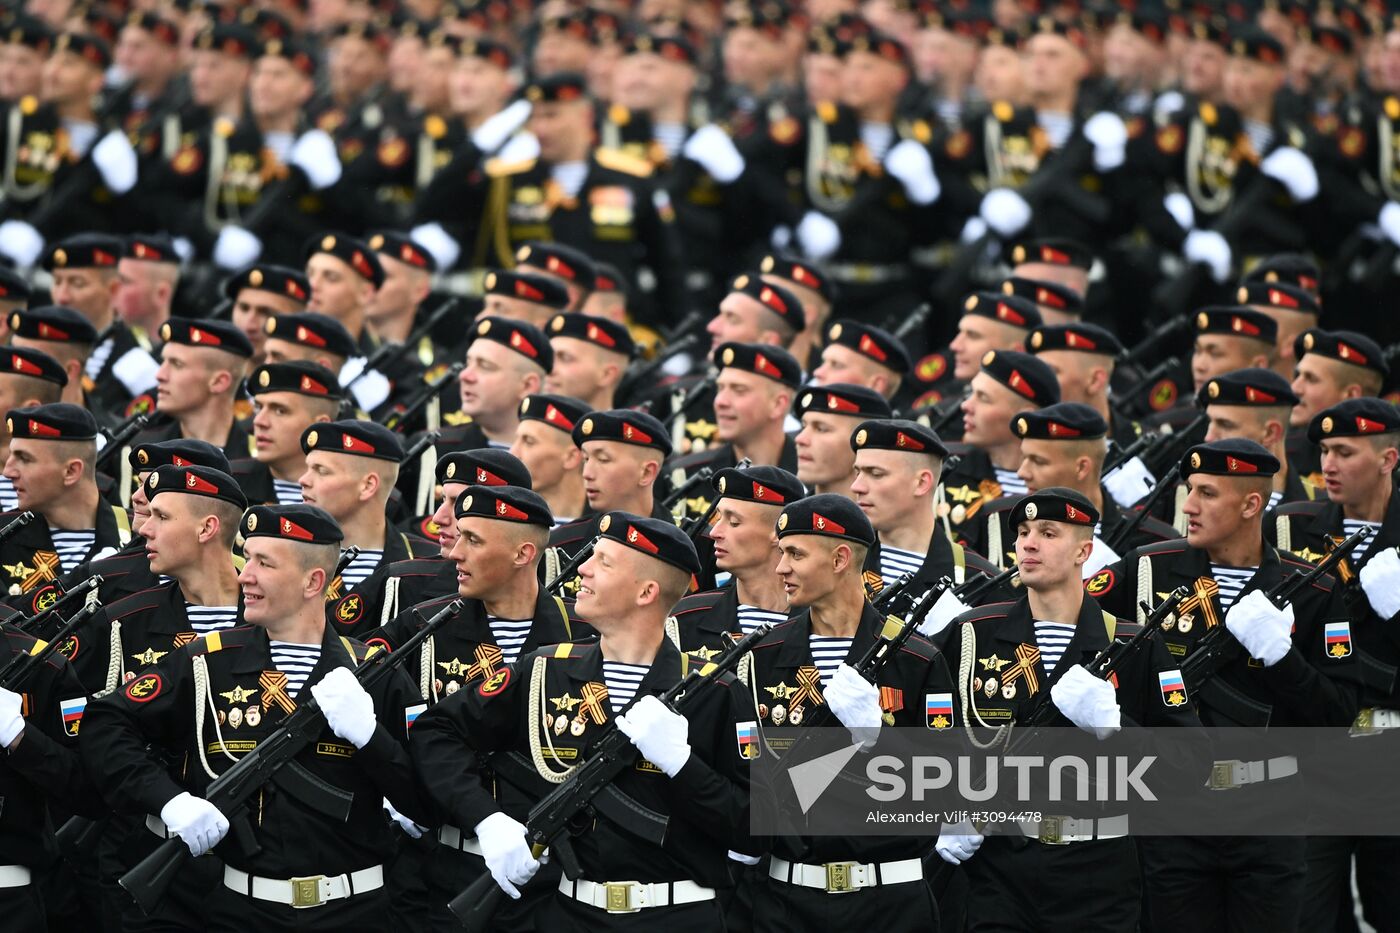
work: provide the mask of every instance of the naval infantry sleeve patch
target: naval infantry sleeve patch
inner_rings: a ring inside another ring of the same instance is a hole
[[[1092,576],[1085,584],[1086,591],[1091,595],[1099,595],[1109,592],[1116,583],[1116,577],[1112,570],[1105,568]]]
[[[510,668],[502,668],[483,681],[478,690],[481,697],[492,697],[502,692],[510,682]]]

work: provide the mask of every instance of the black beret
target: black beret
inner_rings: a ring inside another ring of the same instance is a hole
[[[596,272],[593,279],[591,290],[596,293],[609,294],[621,294],[625,300],[629,294],[629,287],[625,278],[616,266],[601,262],[596,264]]]
[[[1372,397],[1348,399],[1319,413],[1309,423],[1307,437],[1314,443],[1329,437],[1342,437],[1361,436],[1390,433],[1400,431],[1400,411],[1392,402]]]
[[[179,30],[172,22],[148,11],[134,11],[128,15],[125,22],[126,26],[133,26],[150,33],[165,44],[173,47],[179,45]]]
[[[1271,344],[1277,340],[1277,323],[1265,313],[1241,306],[1214,306],[1201,309],[1196,316],[1196,329],[1199,334],[1217,334],[1248,338]]]
[[[797,477],[785,470],[774,466],[755,466],[746,468],[723,468],[712,479],[712,487],[723,497],[769,505],[784,506],[804,497],[807,490]]]
[[[1039,34],[1056,35],[1064,38],[1083,51],[1087,44],[1087,35],[1078,25],[1060,20],[1048,15],[1041,15],[1028,25],[1028,37]]]
[[[1004,324],[1028,330],[1039,326],[1044,322],[1039,310],[1033,302],[1015,295],[1000,294],[995,292],[976,292],[966,298],[963,305],[964,313],[986,317]]]
[[[335,257],[344,262],[361,277],[371,282],[376,289],[383,285],[385,276],[376,252],[359,239],[338,233],[331,233],[310,238],[304,246],[303,258],[308,259],[317,254],[324,253]]]
[[[264,393],[277,392],[291,392],[312,397],[339,400],[344,396],[336,375],[321,365],[306,361],[289,361],[282,363],[265,364],[256,368],[248,377],[247,386],[248,394],[255,397]]]
[[[826,335],[827,345],[840,345],[853,350],[898,374],[906,375],[912,367],[912,361],[904,344],[883,328],[847,319],[834,321],[828,328]]]
[[[815,265],[801,258],[785,253],[774,253],[765,255],[758,265],[761,274],[774,276],[815,291],[829,302],[834,300],[836,295],[836,286],[834,281]]]
[[[530,83],[524,90],[524,98],[533,103],[571,102],[585,99],[587,95],[586,79],[581,74],[574,72],[561,72],[541,77]]]
[[[385,230],[373,233],[367,241],[369,248],[379,254],[431,273],[437,271],[436,261],[430,253],[408,235],[401,232]]]
[[[1263,368],[1244,368],[1223,374],[1208,381],[1197,397],[1201,405],[1268,406],[1293,406],[1299,402],[1288,381],[1272,370]]]
[[[97,422],[88,410],[73,404],[63,402],[12,409],[7,413],[7,425],[12,437],[64,441],[80,440],[85,441],[95,440],[98,430]]]
[[[160,327],[160,338],[167,342],[217,350],[246,358],[252,357],[253,347],[245,334],[229,322],[214,320],[171,317]]]
[[[735,277],[730,284],[729,292],[743,294],[757,301],[767,310],[777,315],[795,331],[800,332],[806,327],[805,313],[801,303],[793,293],[783,286],[767,282],[756,273],[744,273]]]
[[[887,419],[878,419],[862,422],[852,433],[850,444],[853,450],[872,449],[919,453],[944,458],[948,456],[948,450],[932,428],[911,420]]]
[[[1043,408],[1060,401],[1060,390],[1057,378],[1048,365],[1034,356],[1016,351],[990,350],[983,356],[981,369],[991,377],[1038,407]]]
[[[519,417],[520,421],[533,420],[543,422],[567,434],[571,434],[580,421],[592,410],[587,404],[573,398],[559,395],[539,393],[527,396],[520,402]]]
[[[316,69],[316,61],[307,44],[293,38],[274,37],[266,40],[259,50],[259,57],[267,56],[284,58],[297,70],[308,76],[314,77]]]
[[[1320,287],[1320,270],[1315,261],[1305,255],[1294,253],[1283,253],[1265,257],[1244,276],[1244,282],[1258,282],[1293,285],[1310,293],[1316,295]]]
[[[509,47],[485,37],[469,37],[462,40],[458,51],[459,57],[474,57],[481,58],[504,70],[511,68],[514,63],[514,56]]]
[[[873,527],[863,511],[849,498],[836,494],[818,494],[801,499],[785,507],[776,524],[777,535],[780,539],[790,535],[818,535],[838,538],[869,546],[874,544],[876,537]]]
[[[245,539],[256,537],[270,537],[310,544],[340,544],[344,538],[342,528],[331,515],[317,506],[302,504],[283,505],[258,505],[251,508],[245,513],[242,524],[242,534]]]
[[[148,501],[154,499],[158,494],[171,492],[202,496],[226,501],[243,509],[247,508],[247,499],[237,481],[225,472],[201,466],[178,467],[171,465],[164,465],[149,471],[145,483],[145,490]]]
[[[1229,438],[1194,446],[1185,454],[1181,463],[1181,476],[1188,477],[1194,473],[1232,476],[1274,476],[1280,468],[1280,461],[1261,445],[1253,441],[1237,438]]]
[[[1058,283],[1031,279],[1013,275],[1002,282],[1001,288],[1004,295],[1012,295],[1023,298],[1038,305],[1071,314],[1081,314],[1084,309],[1083,297],[1074,289]]]
[[[750,344],[727,342],[718,347],[712,355],[715,365],[721,369],[732,368],[762,376],[793,388],[800,386],[802,379],[801,366],[789,352],[775,345],[763,344]]]
[[[1065,487],[1048,487],[1020,498],[1011,510],[1009,518],[1010,526],[1014,529],[1025,521],[1034,520],[1052,521],[1094,527],[1100,519],[1100,513],[1081,492]]]
[[[907,70],[912,68],[908,52],[903,43],[884,33],[872,32],[852,36],[846,50],[847,54],[859,52],[872,54]]]
[[[1335,26],[1309,24],[1301,28],[1299,32],[1299,38],[1314,44],[1327,51],[1337,54],[1348,55],[1352,54],[1354,47],[1353,39],[1347,31]]]
[[[310,292],[309,282],[302,272],[289,267],[274,265],[253,265],[226,279],[223,289],[224,296],[233,300],[245,288],[262,290],[287,297],[304,304],[309,300]]]
[[[1125,349],[1116,336],[1100,326],[1081,321],[1057,325],[1043,325],[1034,329],[1028,338],[1027,345],[1031,353],[1037,354],[1043,352],[1057,350],[1067,350],[1116,357]]]
[[[313,424],[302,434],[301,443],[303,451],[308,454],[314,451],[329,452],[385,460],[400,464],[405,456],[401,436],[373,421],[344,420]]]
[[[63,366],[50,356],[40,351],[21,347],[2,347],[0,351],[3,355],[0,359],[0,375],[13,375],[30,377],[53,383],[61,387],[66,386],[69,380]]]
[[[1282,310],[1310,314],[1316,316],[1321,315],[1321,308],[1316,298],[1308,291],[1298,286],[1282,283],[1248,282],[1237,287],[1236,300],[1242,305],[1262,306]]]
[[[326,315],[313,312],[296,313],[269,317],[264,326],[265,334],[270,338],[282,340],[313,349],[324,350],[333,355],[348,358],[357,354],[357,346],[346,328],[338,321]]]
[[[111,64],[111,50],[107,42],[95,35],[72,32],[66,32],[59,35],[55,41],[53,51],[57,53],[66,51],[74,53],[95,67],[105,71]]]
[[[21,13],[6,23],[4,38],[6,43],[23,45],[45,54],[51,50],[54,38],[53,30],[40,19]]]
[[[1045,440],[1088,440],[1106,436],[1108,429],[1107,422],[1097,410],[1083,403],[1063,402],[1037,409],[1020,412],[1011,419],[1011,430],[1018,437]]]
[[[668,60],[692,66],[697,63],[696,51],[691,43],[681,36],[669,35],[653,35],[646,32],[632,35],[623,45],[623,51],[625,55],[640,54],[656,54]]]
[[[222,449],[204,441],[180,438],[171,440],[150,442],[135,445],[128,454],[128,461],[135,472],[139,473],[167,465],[179,467],[198,466],[211,468],[226,473],[230,472],[230,465],[226,455]]]
[[[1229,35],[1229,20],[1222,16],[1209,16],[1203,19],[1193,19],[1188,22],[1184,17],[1174,15],[1171,19],[1171,23],[1174,29],[1181,31],[1189,30],[1189,38],[1199,41],[1207,41],[1223,47],[1227,46]]]
[[[471,341],[483,338],[504,345],[537,364],[547,373],[552,370],[554,356],[552,347],[542,331],[530,323],[518,320],[492,316],[486,316],[477,322]]]
[[[246,7],[238,14],[239,21],[253,28],[260,39],[281,38],[288,36],[292,31],[290,22],[282,15],[271,10]]]
[[[228,55],[247,59],[251,59],[259,48],[255,33],[251,29],[239,24],[218,22],[200,33],[194,40],[194,49],[199,50],[216,50]]]
[[[530,241],[523,245],[516,251],[515,258],[517,265],[528,265],[586,288],[591,286],[597,275],[597,267],[594,260],[581,251],[563,244],[550,242]]]
[[[885,397],[867,387],[850,384],[837,383],[829,385],[809,387],[799,396],[795,405],[795,412],[799,418],[810,411],[868,419],[873,418],[892,418],[892,409]]]
[[[10,313],[10,328],[13,335],[35,340],[92,345],[97,342],[97,332],[88,319],[75,309],[63,306],[42,306],[34,308],[16,310]]]
[[[123,258],[160,263],[180,264],[181,260],[175,249],[173,240],[169,235],[161,233],[153,234],[137,234],[126,237]]]
[[[646,518],[622,511],[614,511],[601,516],[598,526],[599,535],[694,575],[700,572],[701,564],[694,544],[688,536],[673,524],[660,519]]]
[[[621,354],[630,359],[635,354],[635,345],[627,327],[605,318],[576,313],[557,314],[549,323],[547,329],[550,337],[567,337],[582,340],[609,351]]]
[[[1284,60],[1284,49],[1277,39],[1261,28],[1250,26],[1242,26],[1232,32],[1229,50],[1232,55],[1252,59],[1268,64],[1282,64]]]
[[[627,409],[590,412],[571,432],[575,444],[581,447],[585,442],[602,440],[618,442],[657,449],[666,457],[673,451],[668,429],[657,419],[648,413]]]
[[[535,273],[498,270],[486,273],[483,284],[485,294],[494,294],[530,302],[557,309],[563,309],[569,305],[569,295],[566,287],[555,278]]]
[[[1078,268],[1087,272],[1091,269],[1094,261],[1094,254],[1086,245],[1074,240],[1059,238],[1045,238],[1022,241],[1015,244],[1009,252],[1010,262],[1014,265],[1036,263],[1072,267]]]
[[[536,525],[548,528],[553,526],[553,515],[547,503],[541,496],[530,489],[511,485],[471,485],[456,500],[453,515],[458,519],[469,516]]]
[[[44,256],[42,263],[44,269],[51,272],[60,268],[115,268],[124,250],[124,243],[119,237],[103,234],[85,233],[69,237],[58,242]]]
[[[29,282],[13,268],[0,266],[0,301],[15,301],[22,302],[27,301],[31,293]]]
[[[470,450],[449,452],[439,459],[436,468],[436,479],[438,483],[451,482],[482,486],[509,486],[533,489],[532,478],[527,468],[518,458],[504,450],[486,447]]]
[[[1388,375],[1389,370],[1383,350],[1373,339],[1363,334],[1346,330],[1328,331],[1313,327],[1299,335],[1294,342],[1295,356],[1300,359],[1306,354],[1315,354]]]

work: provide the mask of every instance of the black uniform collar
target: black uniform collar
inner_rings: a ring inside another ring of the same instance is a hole
[[[1037,661],[1042,683],[1053,683],[1072,666],[1090,661],[1109,644],[1102,610],[1094,600],[1086,595],[1083,600],[1075,624],[1075,633],[1051,676],[1046,675],[1043,661]],[[1022,595],[1008,610],[1005,616],[986,637],[1007,646],[1000,651],[1008,658],[1014,658],[1014,646],[1021,644],[1038,646],[1028,595]]]

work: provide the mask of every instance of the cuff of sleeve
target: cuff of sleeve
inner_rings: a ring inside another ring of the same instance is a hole
[[[697,755],[692,748],[692,752],[685,764],[670,780],[669,785],[673,792],[683,794],[694,794],[706,785],[715,775],[713,769]]]
[[[1264,669],[1264,676],[1269,679],[1281,685],[1296,685],[1303,682],[1312,669],[1296,646],[1293,646],[1277,663]]]
[[[369,742],[357,751],[361,754],[368,756],[376,761],[390,761],[401,748],[400,742],[386,729],[382,723],[377,723],[373,734]]]

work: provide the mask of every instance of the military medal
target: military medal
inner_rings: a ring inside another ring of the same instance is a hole
[[[1194,621],[1192,614],[1184,614],[1177,621],[1177,629],[1182,633],[1189,633],[1193,627]]]
[[[1005,685],[1002,689],[1002,696],[1007,700],[1011,700],[1015,698],[1017,693],[1017,689],[1014,683]]]
[[[568,726],[568,718],[562,713],[555,718],[553,726],[553,731],[556,736],[562,735],[562,734]]]
[[[234,729],[238,729],[242,723],[243,717],[242,709],[235,707],[228,711],[227,720],[229,726]]]
[[[797,726],[801,724],[803,717],[803,708],[800,706],[794,706],[790,711],[788,717],[789,721],[792,725]]]
[[[772,707],[772,720],[775,726],[780,726],[786,720],[787,710],[783,705],[779,704]]]
[[[572,720],[570,727],[571,736],[578,737],[583,735],[586,725],[585,718],[581,715]]]
[[[995,696],[999,685],[996,677],[988,677],[984,683],[984,692],[987,698],[991,698]]]

